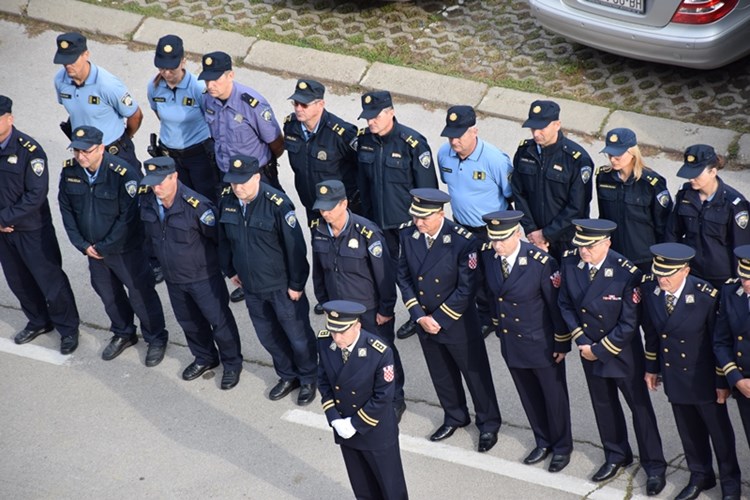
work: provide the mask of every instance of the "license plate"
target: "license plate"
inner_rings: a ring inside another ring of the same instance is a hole
[[[585,0],[588,2],[603,5],[625,11],[641,14],[645,12],[644,4],[645,0]]]

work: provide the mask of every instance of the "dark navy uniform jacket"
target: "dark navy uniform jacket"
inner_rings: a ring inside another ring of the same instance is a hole
[[[561,266],[562,282],[559,299],[562,316],[577,345],[590,345],[598,360],[594,362],[593,373],[600,377],[623,378],[643,371],[644,357],[639,328],[639,310],[641,273],[635,266],[621,255],[610,249],[593,281],[589,283],[589,266],[578,256],[578,249],[565,251]]]
[[[632,262],[638,264],[651,261],[652,257],[650,246],[663,242],[668,218],[673,206],[672,200],[665,179],[654,171],[645,169],[640,179],[636,180],[632,177],[625,182],[621,181],[617,172],[608,166],[600,168],[596,176],[599,217],[616,222],[617,226],[611,237],[612,244],[611,248],[627,257]]]
[[[557,143],[544,149],[541,157],[532,138],[521,142],[515,154],[513,162],[514,170],[511,180],[514,201],[516,209],[525,212],[521,223],[526,233],[541,229],[546,240],[550,242],[567,242],[572,239],[574,231],[571,220],[577,218],[588,218],[590,204],[592,197],[592,187],[593,163],[586,151],[580,146],[559,132]]]
[[[393,400],[395,389],[394,361],[393,352],[376,336],[362,329],[360,335],[346,363],[343,362],[341,351],[332,340],[330,332],[323,330],[318,335],[319,364],[318,369],[318,388],[321,394],[322,406],[329,424],[334,420],[351,417],[351,423],[357,432],[353,437],[345,440],[334,431],[335,442],[355,449],[366,450],[384,449],[394,445],[398,439],[398,428],[393,409]]]
[[[165,210],[163,223],[159,216],[159,206],[155,194],[145,186],[140,186],[140,217],[143,222],[146,236],[152,239],[154,253],[161,265],[164,276],[168,282],[178,284],[187,284],[205,280],[220,273],[217,248],[218,236],[216,212],[212,203],[207,199],[178,181],[178,189],[172,206]]]
[[[750,302],[747,295],[743,289],[738,277],[727,282],[721,290],[719,312],[715,327],[714,338],[714,350],[718,365],[722,370],[730,387],[734,387],[738,381],[750,375]]]
[[[376,309],[382,316],[393,317],[396,298],[396,272],[381,230],[372,222],[348,211],[349,219],[346,226],[336,239],[331,235],[324,219],[320,218],[312,222],[314,228],[312,245],[313,255],[313,279],[316,298],[321,304],[331,300],[349,300],[362,304],[369,310]]]
[[[493,322],[496,326],[496,333],[500,339],[503,357],[510,368],[540,368],[554,365],[553,353],[570,352],[570,335],[562,318],[558,304],[558,294],[561,280],[557,262],[546,253],[529,243],[522,241],[519,253],[507,280],[503,278],[501,260],[488,242],[483,245],[482,256],[486,281],[491,291],[494,308]]]
[[[684,184],[676,195],[675,208],[670,217],[665,241],[684,243],[696,250],[696,254],[691,263],[692,272],[704,279],[712,281],[725,280],[736,275],[737,261],[733,254],[733,248],[750,243],[750,231],[748,221],[750,206],[744,196],[732,187],[726,184],[718,177],[719,185],[713,199],[704,203],[700,200],[698,191],[692,189],[689,182]]]
[[[410,190],[416,188],[438,188],[438,184],[430,148],[424,136],[412,129],[401,124],[394,118],[394,128],[386,135],[382,137],[371,133],[366,129],[360,129],[358,142],[359,188],[361,192],[363,215],[372,220],[382,229],[394,229],[411,219],[408,211],[411,201]]]
[[[436,342],[447,344],[463,343],[481,338],[479,321],[475,303],[479,242],[471,233],[446,217],[431,250],[427,249],[424,235],[409,223],[400,233],[401,256],[399,260],[398,283],[404,303],[413,321],[430,314],[442,328],[437,335],[428,334],[417,328],[421,335],[427,335]]]
[[[47,198],[49,177],[46,153],[34,139],[13,127],[5,149],[0,150],[0,227],[14,227],[14,231],[27,231],[39,229],[51,222],[51,214]]]
[[[219,233],[220,237],[219,250],[221,268],[228,278],[238,274],[244,289],[251,293],[262,293],[290,289],[303,292],[309,273],[309,265],[306,258],[306,244],[295,214],[294,205],[284,193],[262,182],[258,194],[246,207],[246,216],[238,199],[232,192],[230,187],[225,188],[220,202]]]
[[[90,244],[102,255],[110,255],[124,253],[141,246],[143,241],[143,227],[138,216],[138,205],[136,197],[139,179],[139,175],[135,169],[117,157],[105,152],[95,180],[91,186],[83,168],[73,159],[67,160],[64,165],[61,176],[58,197],[64,225],[71,243],[83,253]]]
[[[641,287],[643,296],[643,325],[646,347],[646,372],[662,374],[666,394],[672,404],[702,404],[716,402],[716,386],[727,387],[721,371],[717,366],[713,348],[713,337],[717,305],[717,291],[709,283],[689,275],[671,316],[667,313],[665,292],[659,288],[656,278],[647,274]]]
[[[297,120],[296,115],[292,113],[286,117],[283,128],[285,145],[291,167],[294,172],[295,188],[302,203],[308,210],[312,210],[316,197],[315,186],[325,180],[339,180],[344,183],[348,199],[352,200],[357,191],[357,156],[356,152],[357,136],[357,127],[324,110],[321,116],[317,130],[307,142],[302,131],[303,124]]]

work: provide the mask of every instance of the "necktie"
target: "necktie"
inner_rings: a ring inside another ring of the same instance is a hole
[[[160,204],[158,206],[158,213],[160,221],[163,222],[165,218],[165,215],[164,206]]]
[[[426,240],[427,248],[430,249],[435,241],[436,240],[428,235],[426,236]]]
[[[593,281],[596,275],[598,270],[597,268],[592,266],[592,267],[589,268],[589,280],[590,282]]]
[[[344,364],[348,361],[350,353],[350,352],[348,349],[344,349],[341,351],[342,355],[343,362]]]
[[[668,314],[670,315],[673,313],[675,306],[676,298],[674,295],[667,293],[666,296],[666,309]]]
[[[501,261],[502,273],[505,280],[509,277],[510,270],[510,266],[507,259],[503,257],[501,257]]]

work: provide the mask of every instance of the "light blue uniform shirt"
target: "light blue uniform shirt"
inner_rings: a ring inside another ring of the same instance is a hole
[[[63,68],[59,70],[54,79],[58,102],[64,106],[70,117],[72,129],[85,125],[95,127],[103,132],[103,144],[108,145],[120,138],[123,134],[125,129],[125,119],[133,115],[138,110],[138,105],[129,93],[125,85],[116,77],[104,69],[90,62],[90,71],[88,77],[80,88],[76,86]]]
[[[147,88],[148,99],[151,109],[157,112],[160,120],[160,141],[170,149],[184,149],[202,142],[211,137],[201,106],[205,84],[188,71],[183,78],[174,89],[170,89],[166,82],[162,78],[156,86],[150,81]]]
[[[485,226],[482,216],[488,213],[508,209],[508,200],[512,195],[510,177],[513,167],[509,156],[494,146],[478,138],[477,146],[470,156],[461,161],[456,152],[452,150],[449,143],[444,143],[439,150],[437,157],[441,180],[448,185],[451,202],[451,208],[456,222],[473,227]]]

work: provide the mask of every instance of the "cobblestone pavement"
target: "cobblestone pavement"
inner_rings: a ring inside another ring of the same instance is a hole
[[[148,15],[235,31],[268,39],[356,55],[365,58],[481,80],[491,84],[574,99],[610,107],[746,132],[750,131],[750,57],[723,68],[711,71],[701,71],[638,61],[606,53],[570,42],[539,27],[535,22],[525,0],[449,0],[445,2],[428,0],[405,3],[363,2],[324,0],[135,0],[125,1],[89,0],[93,3],[136,9]]]

